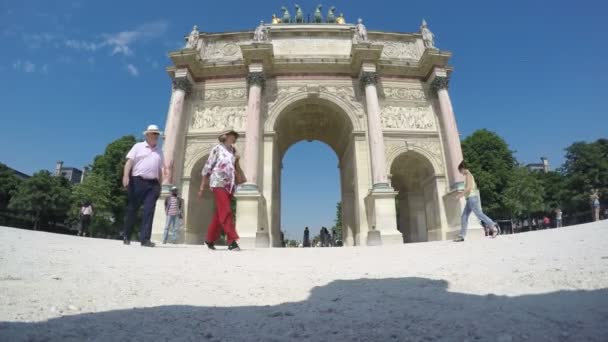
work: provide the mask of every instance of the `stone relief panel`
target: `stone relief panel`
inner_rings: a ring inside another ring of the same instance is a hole
[[[203,48],[203,54],[202,52],[203,59],[207,60],[222,59],[233,60],[242,59],[242,55],[240,45],[246,43],[245,41],[210,41],[212,42],[207,42]]]
[[[389,100],[402,101],[426,101],[426,95],[424,90],[415,88],[397,87],[383,87],[383,91],[385,99]]]
[[[417,46],[414,42],[405,42],[383,41],[375,41],[374,43],[380,44],[384,45],[381,58],[396,59],[404,59],[417,60],[421,58],[421,54]]]
[[[247,92],[245,88],[216,88],[218,89],[211,88],[206,89],[198,90],[199,99],[207,101],[214,101],[237,100],[246,100]]]
[[[237,131],[245,129],[246,121],[246,106],[218,106],[206,107],[199,105],[195,105],[190,127],[190,130],[197,131],[205,130],[206,131],[221,131],[231,127]]]
[[[273,48],[275,56],[303,56],[307,55],[320,56],[342,56],[346,57],[350,55],[350,51],[352,43],[350,39],[323,39],[307,37],[302,38],[280,39],[273,39]]]
[[[436,122],[431,107],[426,106],[412,107],[386,106],[381,109],[381,119],[383,128],[388,129],[419,130],[433,131],[436,130]]]

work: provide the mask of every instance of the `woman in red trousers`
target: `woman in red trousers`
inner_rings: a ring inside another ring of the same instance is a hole
[[[203,191],[210,188],[214,195],[215,203],[215,212],[207,232],[205,242],[209,249],[215,250],[215,242],[220,236],[220,229],[223,229],[227,237],[228,249],[234,251],[240,250],[237,240],[239,239],[236,229],[233,214],[231,207],[231,201],[236,189],[236,185],[244,182],[244,177],[238,163],[238,158],[234,145],[239,136],[237,132],[233,130],[229,130],[219,136],[220,143],[213,148],[205,165],[202,171],[203,180],[198,195],[202,199]]]

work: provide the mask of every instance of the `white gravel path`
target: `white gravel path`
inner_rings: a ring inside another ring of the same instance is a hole
[[[478,236],[461,243],[447,241],[383,247],[245,250],[237,253],[223,250],[212,252],[200,246],[172,246],[150,249],[136,243],[124,247],[120,241],[83,238],[0,227],[0,341],[503,341],[608,341],[608,220],[597,223],[486,239]]]

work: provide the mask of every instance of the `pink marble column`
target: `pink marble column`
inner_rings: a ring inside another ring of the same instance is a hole
[[[262,90],[265,80],[263,72],[250,72],[247,77],[249,89],[248,102],[246,113],[247,122],[246,129],[244,158],[245,157],[244,171],[248,181],[243,185],[243,189],[248,190],[257,190],[258,181],[257,176],[259,156],[260,136],[260,121]]]
[[[464,182],[462,175],[458,171],[458,165],[463,159],[460,138],[448,90],[449,78],[442,76],[436,76],[431,83],[431,87],[437,94],[440,112],[440,120],[444,138],[444,142],[447,162],[448,177],[450,181],[450,185],[452,189],[457,188]]]
[[[191,83],[187,77],[181,77],[173,79],[173,90],[171,98],[170,108],[165,126],[163,148],[163,157],[164,161],[163,166],[163,186],[169,186],[173,184],[174,163],[179,132],[182,122],[184,102],[187,95],[191,89]]]
[[[381,115],[376,86],[377,76],[375,72],[362,72],[360,76],[360,80],[365,90],[367,110],[368,128],[368,133],[369,137],[373,185],[374,189],[390,188],[388,182],[386,170],[385,151],[381,121]]]

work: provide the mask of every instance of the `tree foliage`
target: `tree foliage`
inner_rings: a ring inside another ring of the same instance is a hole
[[[79,217],[80,207],[83,202],[88,201],[92,204],[94,213],[90,228],[93,234],[97,233],[104,235],[115,235],[117,232],[113,224],[112,184],[98,173],[90,173],[82,183],[74,187],[72,195],[72,209],[70,213],[70,217],[75,220]]]
[[[342,219],[342,204],[343,203],[339,202],[336,205],[336,217],[334,221],[334,224],[333,229],[335,229],[337,239],[343,240],[342,230],[343,232]]]
[[[516,164],[516,161],[506,142],[494,132],[483,129],[476,131],[471,135],[462,141],[462,149],[464,158],[478,185],[484,209],[490,216],[501,217],[508,215],[503,196],[506,189],[509,177]]]
[[[70,208],[71,192],[71,187],[69,182],[63,177],[56,177],[47,171],[39,171],[30,178],[21,183],[14,195],[11,199],[9,205],[9,209],[17,210],[28,213],[31,217],[34,224],[34,229],[39,229],[41,225],[49,221],[58,222],[64,221]]]
[[[81,200],[86,199],[82,196],[91,196],[92,207],[97,208],[93,225],[98,224],[97,228],[108,234],[113,234],[118,232],[123,224],[127,201],[127,194],[122,185],[122,175],[127,153],[137,141],[133,135],[124,136],[110,143],[105,149],[104,153],[95,157],[89,176],[85,178],[85,182],[82,189],[79,189],[77,200]],[[101,228],[102,218],[106,221],[106,228]],[[87,183],[88,177],[93,179]],[[100,191],[105,186],[106,190]],[[110,221],[114,224],[109,225]]]
[[[509,178],[506,190],[504,194],[504,202],[512,217],[524,218],[529,217],[535,213],[542,212],[545,208],[543,197],[544,193],[542,182],[530,171],[524,167],[517,167],[512,173]]]
[[[580,142],[575,142],[566,149],[566,155],[563,170],[565,178],[565,189],[564,198],[566,202],[565,204],[570,211],[576,211],[587,210],[589,207],[589,194],[592,189],[599,189],[600,201],[605,204],[608,200],[608,139],[600,139],[592,143]]]
[[[15,193],[22,181],[14,174],[14,172],[5,165],[0,162],[0,210],[6,209],[9,203],[11,198]]]

